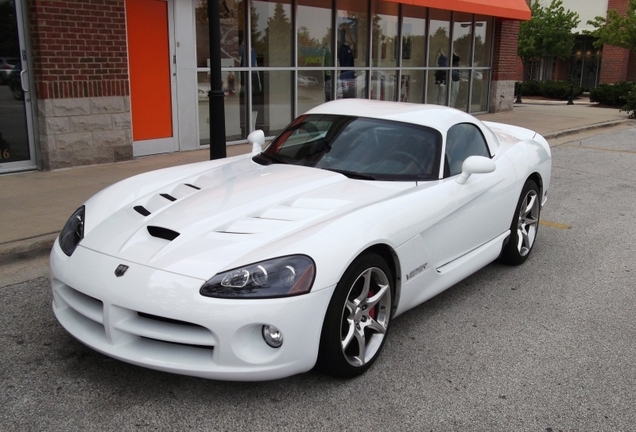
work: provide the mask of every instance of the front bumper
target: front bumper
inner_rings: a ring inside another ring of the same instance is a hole
[[[129,363],[168,372],[214,379],[246,381],[276,379],[310,370],[316,362],[322,325],[334,286],[296,297],[262,300],[228,300],[203,297],[198,292],[204,280],[184,276],[125,261],[90,250],[80,246],[71,257],[67,257],[56,242],[51,254],[51,279],[53,294],[53,310],[58,320],[69,333],[86,345],[102,353]],[[264,342],[261,331],[264,324],[274,325],[282,332],[284,339],[281,348],[271,348]],[[122,277],[115,276],[115,269],[122,264],[130,267]]]

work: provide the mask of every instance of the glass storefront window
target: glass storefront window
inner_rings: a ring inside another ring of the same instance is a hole
[[[402,33],[402,67],[424,67],[426,64],[425,58],[426,46],[426,15],[427,9],[419,7],[408,6],[404,5],[403,8]]]
[[[251,33],[252,52],[250,66],[255,67],[287,67],[292,66],[292,57],[291,53],[292,45],[291,0],[278,0],[274,1],[254,0],[252,4],[253,11],[251,15],[252,26]]]
[[[398,16],[399,8],[397,3],[388,3],[380,0],[376,0],[373,21],[372,65],[378,67],[395,67],[398,63],[397,52],[398,54]]]
[[[475,36],[474,47],[473,66],[478,67],[490,67],[490,56],[492,44],[492,18],[478,15],[475,19],[475,31],[474,29]]]
[[[382,100],[446,105],[470,112],[485,112],[488,108],[490,69],[494,19],[490,17],[377,0],[282,0],[214,0],[220,2],[223,87],[225,95],[227,141],[243,140],[253,129],[263,129],[267,136],[275,135],[297,114],[301,114],[325,101],[344,98],[368,98]],[[209,62],[207,0],[193,0],[196,8],[197,62],[201,144],[209,142],[208,119]],[[250,55],[244,52],[244,39],[249,37],[252,47]]]

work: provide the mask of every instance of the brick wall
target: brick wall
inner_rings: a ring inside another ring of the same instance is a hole
[[[128,95],[129,88],[127,62],[125,7],[124,0],[29,0],[29,13],[37,96],[41,99],[77,97],[106,96],[121,96]]]
[[[38,132],[36,145],[39,169],[52,169],[132,159],[132,140],[129,89],[125,6],[125,0],[28,0],[31,43],[38,113]]]
[[[626,49],[613,46],[605,45],[603,47],[599,83],[613,83],[629,79],[628,75],[630,60],[630,51]],[[628,5],[628,0],[608,0],[608,10],[614,9],[623,14],[627,11]]]
[[[512,110],[514,99],[514,86],[516,81],[522,81],[523,69],[521,61],[517,54],[519,21],[495,20],[495,40],[493,53],[492,78],[489,112],[507,111]]]
[[[495,44],[493,54],[493,66],[492,70],[493,76],[493,80],[515,80],[520,81],[522,77],[519,72],[520,60],[517,54],[519,26],[521,24],[517,21],[508,21],[496,20],[495,27]]]

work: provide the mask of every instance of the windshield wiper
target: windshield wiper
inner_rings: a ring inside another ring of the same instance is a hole
[[[349,178],[353,179],[366,180],[377,180],[377,178],[371,175],[355,172],[343,170],[328,168],[322,168],[333,172],[334,172],[342,174]]]
[[[286,158],[277,154],[271,154],[262,152],[252,158],[255,162],[264,164],[268,165],[274,163],[287,164],[292,163]]]

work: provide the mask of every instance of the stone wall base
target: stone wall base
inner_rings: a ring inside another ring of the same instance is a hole
[[[46,170],[128,160],[133,158],[130,100],[129,96],[100,97],[56,99],[46,99],[38,100],[39,162],[39,168]]]
[[[513,105],[515,98],[515,81],[509,80],[503,80],[499,81],[491,81],[490,100],[489,112],[494,113],[499,112],[510,111],[513,109]]]

